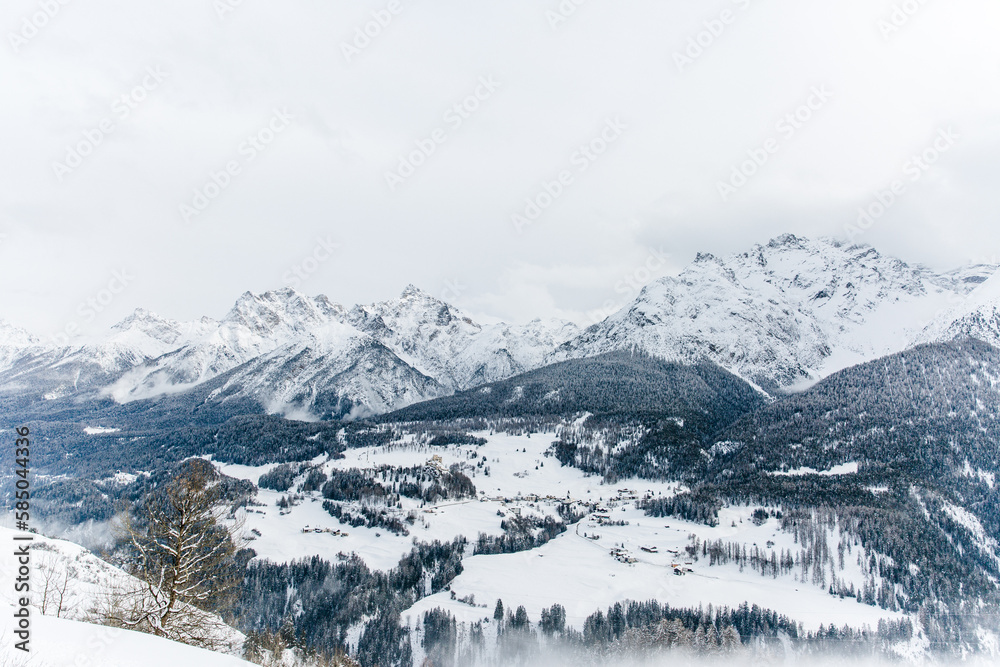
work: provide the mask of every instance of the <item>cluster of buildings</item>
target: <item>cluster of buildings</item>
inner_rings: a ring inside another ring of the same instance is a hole
[[[301,529],[301,533],[327,533],[333,536],[348,537],[349,533],[341,531],[340,529],[336,529],[316,527],[311,527],[307,525]]]

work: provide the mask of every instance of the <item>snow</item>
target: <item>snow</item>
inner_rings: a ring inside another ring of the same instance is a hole
[[[676,483],[624,480],[612,486],[604,485],[600,477],[588,476],[576,468],[560,466],[557,461],[544,455],[555,436],[537,432],[532,436],[472,432],[474,436],[487,438],[487,445],[432,447],[407,442],[346,450],[345,458],[323,463],[324,470],[357,468],[372,469],[380,465],[405,467],[425,465],[434,455],[440,455],[444,466],[470,463],[472,455],[485,457],[491,473],[486,477],[480,469],[466,470],[479,492],[477,500],[447,501],[424,508],[418,501],[402,497],[403,515],[415,511],[418,520],[409,528],[410,536],[396,535],[385,530],[343,525],[323,509],[320,493],[305,494],[306,499],[283,514],[275,503],[288,494],[260,488],[257,500],[264,505],[247,509],[244,531],[254,537],[251,544],[261,558],[282,562],[318,555],[328,558],[340,551],[358,553],[372,569],[387,570],[395,567],[401,557],[409,552],[414,538],[424,542],[435,540],[449,541],[463,534],[474,541],[480,532],[493,535],[502,534],[500,512],[506,517],[515,506],[540,515],[556,516],[556,507],[565,498],[589,501],[604,500],[616,495],[616,489],[626,486],[656,495],[677,493]],[[262,474],[275,466],[252,467],[217,463],[219,470],[227,475],[256,482]],[[346,530],[348,537],[335,536],[325,533],[301,533],[308,526]],[[540,496],[541,500],[527,501],[527,495]],[[559,500],[544,500],[546,495]],[[255,528],[261,535],[251,533]]]
[[[24,331],[0,321],[0,371],[8,380],[32,378],[50,400],[99,387],[120,403],[186,391],[249,362],[256,362],[228,384],[229,388],[251,384],[243,393],[275,413],[306,419],[316,418],[313,402],[324,391],[348,398],[358,407],[355,416],[379,412],[505,378],[561,360],[638,347],[663,358],[689,362],[709,358],[766,392],[802,388],[847,366],[907,348],[912,344],[969,335],[1000,343],[999,281],[995,266],[977,266],[939,274],[881,255],[870,247],[786,235],[723,259],[703,254],[677,276],[667,276],[646,286],[632,304],[585,331],[566,321],[539,319],[520,326],[486,319],[478,323],[461,310],[409,285],[398,298],[348,309],[322,296],[310,297],[289,289],[243,294],[224,318],[177,322],[138,308],[104,337],[68,346],[42,343]]]
[[[996,479],[994,473],[977,468],[973,468],[968,460],[965,459],[962,474],[967,477],[976,479],[988,486],[990,490],[994,490],[996,483]]]
[[[107,480],[122,486],[126,486],[132,483],[138,479],[140,475],[118,471],[107,479]],[[147,477],[149,473],[140,473]]]
[[[177,665],[188,659],[199,665],[244,665],[249,663],[222,654],[201,650],[142,633],[121,631],[85,622],[102,594],[111,588],[132,582],[131,576],[97,557],[79,545],[34,534],[30,543],[32,648],[31,661],[23,664],[39,667],[90,664],[116,666]],[[5,527],[0,527],[0,540],[9,547],[0,551],[0,580],[13,583],[19,565],[14,550],[14,537],[27,535]],[[3,611],[0,622],[1,656],[19,657],[20,652],[12,649],[13,611]],[[0,588],[0,607],[11,610],[19,596],[12,584]],[[245,637],[231,629],[227,638],[234,650],[238,650]],[[58,592],[65,584],[67,590],[59,603]],[[41,613],[44,605],[47,616]],[[46,585],[50,592],[46,598]]]
[[[966,337],[973,337],[996,346],[1000,344],[1000,273],[996,273],[966,295],[950,301],[951,306],[940,311],[938,316],[931,321],[921,333],[917,342],[931,342],[946,341]]]
[[[837,465],[823,471],[818,471],[809,467],[802,467],[794,470],[786,471],[777,471],[769,473],[775,476],[799,476],[808,475],[835,476],[851,474],[857,473],[859,468],[858,462],[853,461]]]
[[[966,292],[961,283],[882,255],[869,246],[844,244],[830,239],[809,240],[787,234],[748,251],[723,258],[702,254],[677,276],[666,276],[646,286],[634,302],[564,345],[555,356],[560,359],[589,356],[616,349],[638,347],[666,359],[689,362],[707,358],[759,386],[799,390],[847,366],[906,349],[933,316]]]
[[[213,667],[251,667],[250,663],[232,656],[197,648],[147,634],[91,624],[84,622],[34,614],[31,619],[30,661],[21,651],[14,649],[13,607],[4,602],[5,610],[0,621],[0,661],[13,667],[78,667],[98,665],[102,667],[175,667],[182,665]]]
[[[769,539],[775,544],[767,552],[798,548],[791,535],[780,532],[775,518],[758,527],[749,521],[751,509],[728,508],[722,511],[718,528],[683,521],[651,518],[630,507],[623,512],[612,510],[613,518],[631,522],[624,527],[600,526],[587,521],[533,550],[511,554],[473,556],[464,561],[465,570],[449,586],[457,599],[453,601],[447,591],[420,600],[402,616],[415,618],[436,606],[449,610],[459,621],[474,622],[490,616],[496,600],[501,599],[507,608],[524,605],[532,622],[539,622],[541,610],[559,602],[566,608],[568,624],[580,629],[586,617],[619,601],[653,599],[676,607],[725,606],[735,607],[746,602],[776,611],[802,623],[806,630],[816,630],[822,624],[876,627],[879,619],[903,619],[902,614],[858,603],[855,599],[830,596],[825,588],[796,580],[794,576],[765,577],[747,567],[742,573],[736,564],[708,566],[706,559],[694,562],[683,551],[693,533],[703,540],[739,541],[764,548]],[[610,555],[611,548],[622,544],[638,562],[631,565],[619,562]],[[838,577],[860,583],[863,579],[855,564],[848,559]],[[674,575],[670,562],[692,562],[692,572],[682,576]],[[486,609],[457,601],[470,595]],[[652,555],[641,550],[641,546],[656,546],[660,552]],[[597,542],[582,536],[584,532],[601,534]],[[679,551],[682,558],[667,552],[668,548]]]
[[[117,428],[107,427],[84,427],[84,432],[89,435],[94,435],[112,433],[120,431],[121,430]]]
[[[308,297],[289,289],[261,294],[245,293],[222,321],[201,323],[195,335],[184,337],[182,345],[132,367],[106,389],[108,394],[121,403],[186,391],[225,372],[251,362],[214,394],[212,399],[233,395],[233,389],[260,402],[269,412],[303,420],[316,420],[313,404],[319,394],[332,392],[350,399],[357,407],[353,418],[386,411],[538,367],[558,344],[578,332],[571,323],[536,321],[520,327],[501,323],[481,325],[456,309],[411,286],[397,299],[346,310],[322,296]]]
[[[480,492],[477,501],[446,501],[422,508],[418,502],[403,498],[403,514],[414,512],[417,518],[406,537],[383,530],[345,526],[323,511],[319,493],[305,494],[305,500],[283,514],[275,504],[283,494],[262,489],[258,498],[265,506],[249,508],[244,530],[259,532],[251,544],[261,558],[282,562],[315,555],[330,559],[338,552],[358,554],[372,569],[389,570],[412,548],[412,541],[450,540],[463,534],[473,543],[479,533],[501,534],[500,522],[517,508],[524,514],[555,516],[559,499],[591,501],[607,509],[611,519],[628,521],[624,526],[599,525],[593,514],[539,548],[512,554],[472,556],[472,545],[467,549],[463,573],[449,587],[459,599],[472,595],[480,608],[453,599],[448,591],[420,600],[407,614],[413,618],[438,605],[454,613],[459,621],[477,621],[489,616],[498,597],[508,606],[524,605],[535,623],[542,609],[558,603],[566,607],[569,623],[579,628],[587,616],[618,601],[655,599],[676,606],[756,604],[786,614],[809,629],[828,624],[875,627],[880,618],[902,618],[900,614],[830,595],[825,587],[798,579],[798,571],[773,578],[734,564],[709,566],[706,558],[692,564],[693,573],[677,577],[670,565],[690,561],[684,550],[692,534],[703,540],[744,543],[748,551],[755,545],[768,554],[787,550],[797,553],[801,546],[772,519],[759,526],[751,522],[752,507],[723,507],[716,527],[677,520],[652,518],[637,508],[634,498],[675,494],[682,490],[675,484],[628,478],[611,485],[543,455],[555,437],[551,434],[513,435],[502,433],[474,432],[488,444],[436,447],[416,444],[411,436],[383,446],[346,450],[344,460],[313,460],[325,469],[372,469],[381,465],[405,467],[425,465],[437,454],[445,467],[485,459],[491,473],[487,477],[480,468],[464,468]],[[833,573],[842,582],[860,589],[866,579],[856,561],[858,546]],[[219,466],[225,474],[254,481],[270,467]],[[609,551],[620,544],[639,562],[629,566],[614,559]],[[856,461],[815,474],[850,474],[857,471]],[[347,537],[302,531],[304,527],[346,530]],[[833,528],[827,537],[833,551],[842,536]],[[643,547],[656,547],[657,553],[643,552]]]
[[[17,359],[33,350],[38,349],[41,343],[34,335],[24,329],[15,326],[0,318],[0,371],[6,369]]]
[[[996,555],[998,545],[997,541],[988,535],[978,518],[967,510],[946,501],[942,501],[943,509],[952,519],[970,532],[985,555],[992,558],[1000,565],[1000,559]]]

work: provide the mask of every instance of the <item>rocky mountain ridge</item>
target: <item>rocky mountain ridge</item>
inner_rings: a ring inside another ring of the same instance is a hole
[[[251,399],[270,412],[312,418],[377,413],[496,381],[557,362],[624,349],[639,349],[659,358],[686,363],[713,362],[770,394],[806,386],[841,369],[924,343],[971,337],[1000,344],[1000,278],[995,265],[973,265],[942,273],[887,257],[868,245],[850,245],[831,239],[811,240],[788,234],[724,258],[702,253],[678,275],[664,277],[646,286],[631,304],[582,332],[572,322],[537,320],[524,325],[478,323],[461,310],[410,285],[395,299],[347,308],[322,296],[311,297],[287,288],[258,294],[244,293],[223,318],[178,322],[139,308],[98,340],[76,345],[51,345],[12,325],[0,322],[0,392],[35,392],[47,399],[75,396],[108,396],[121,403],[183,392],[228,373],[212,400]]]

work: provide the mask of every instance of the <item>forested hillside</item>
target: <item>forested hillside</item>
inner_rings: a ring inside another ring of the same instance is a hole
[[[742,418],[718,437],[729,454],[715,456],[712,468],[716,475],[804,468],[824,470],[841,463],[856,461],[865,469],[893,470],[921,480],[950,485],[966,479],[973,488],[991,488],[988,475],[998,468],[1000,422],[1000,350],[973,338],[951,343],[926,345],[838,372],[807,391],[795,394]]]
[[[613,416],[625,418],[659,417],[691,422],[688,428],[706,435],[732,422],[741,415],[765,404],[765,397],[744,381],[711,363],[689,365],[670,362],[639,352],[618,351],[590,358],[561,362],[498,382],[405,408],[379,418],[382,422],[439,420],[472,417],[519,417],[545,415],[567,416],[588,412],[599,417]]]
[[[787,531],[829,525],[858,540],[873,558],[865,567],[893,584],[893,588],[871,594],[880,605],[930,613],[941,603],[953,611],[941,615],[942,632],[960,632],[954,612],[974,599],[995,604],[1000,570],[996,544],[1000,534],[1000,492],[994,483],[1000,471],[1000,386],[1000,350],[972,339],[943,344],[927,345],[839,372],[807,391],[787,397],[746,416],[722,432],[686,475],[703,479],[688,494],[647,503],[647,511],[658,516],[676,515],[711,523],[724,503],[748,503],[783,507],[782,524]]]

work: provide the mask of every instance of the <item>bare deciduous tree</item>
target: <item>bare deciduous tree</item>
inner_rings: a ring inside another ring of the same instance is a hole
[[[40,610],[42,614],[60,617],[64,614],[73,610],[75,606],[70,599],[70,582],[74,576],[73,566],[69,564],[62,568],[58,567],[58,560],[51,555],[39,559],[37,566],[37,576],[40,580],[41,595]]]
[[[137,579],[107,592],[98,607],[98,616],[103,623],[146,632],[205,648],[218,648],[228,633],[226,627],[213,612],[221,612],[231,605],[241,580],[235,557],[237,549],[232,536],[234,530],[225,524],[227,509],[220,501],[217,474],[208,462],[192,459],[177,476],[145,498],[137,510],[126,509],[121,518],[122,539],[134,554],[132,573]]]

